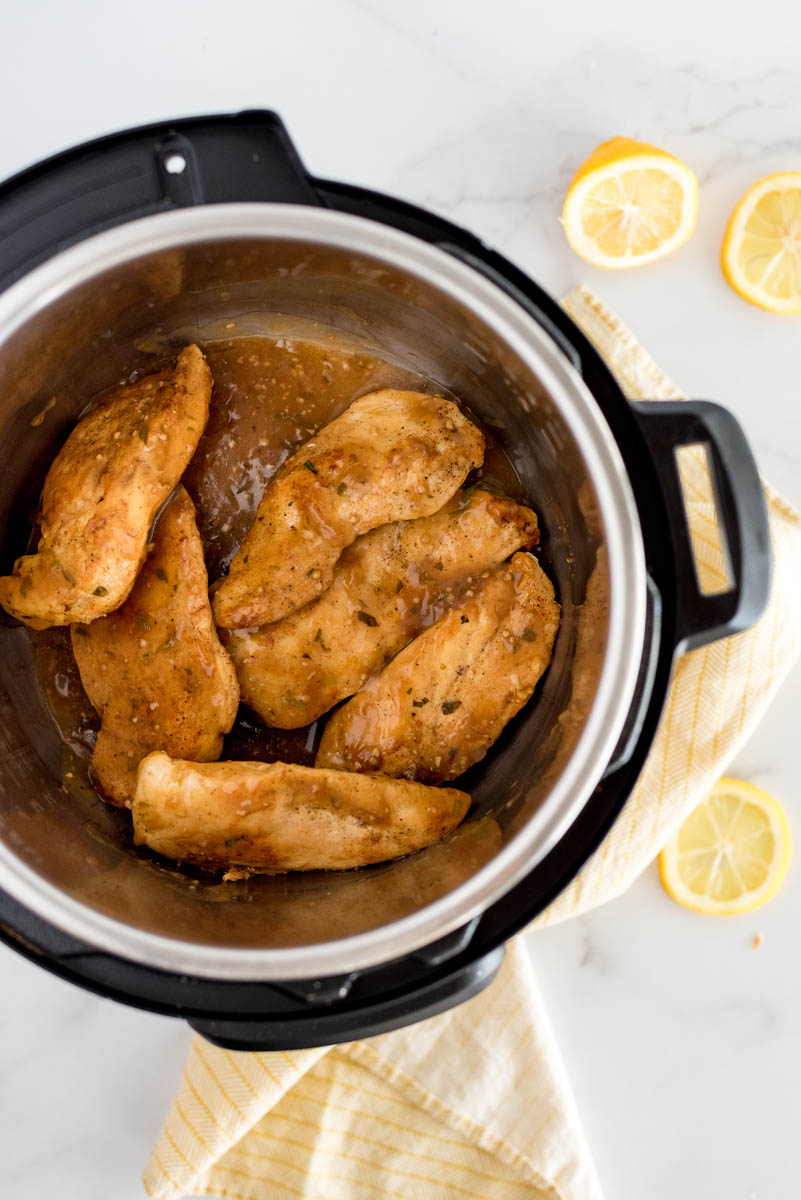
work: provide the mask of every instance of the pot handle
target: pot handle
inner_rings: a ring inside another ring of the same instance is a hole
[[[318,205],[322,203],[278,114],[265,109],[239,113],[190,118],[131,129],[92,141],[43,161],[0,184],[0,290],[58,251],[93,234],[125,222],[170,209],[210,203],[264,201]]]
[[[766,502],[756,464],[740,424],[726,408],[708,401],[692,400],[673,402],[649,401],[632,404],[660,481],[668,514],[676,576],[676,616],[674,644],[681,653],[750,628],[761,616],[767,604],[770,588],[772,559]],[[678,475],[677,448],[700,443],[708,450],[714,496],[731,586],[723,593],[703,594],[699,589],[684,499]]]

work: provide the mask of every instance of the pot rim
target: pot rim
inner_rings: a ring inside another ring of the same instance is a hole
[[[156,252],[206,241],[288,240],[326,245],[377,258],[441,290],[480,318],[530,366],[557,405],[583,456],[594,487],[605,528],[610,582],[609,626],[606,651],[595,698],[579,740],[547,799],[503,849],[466,881],[431,904],[386,925],[341,939],[292,947],[251,949],[187,942],[125,924],[67,896],[26,865],[8,846],[0,842],[0,885],[35,914],[79,940],[116,955],[163,970],[208,978],[263,981],[333,975],[374,966],[424,947],[465,924],[505,894],[543,859],[577,818],[600,779],[619,739],[633,695],[645,637],[646,575],[641,529],[626,467],[613,436],[585,382],[545,330],[501,288],[438,247],[389,226],[341,212],[295,204],[227,203],[174,210],[134,220],[86,239],[34,268],[0,295],[0,346],[33,316],[68,291],[115,267]]]

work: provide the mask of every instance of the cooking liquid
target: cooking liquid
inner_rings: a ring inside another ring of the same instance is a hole
[[[286,338],[251,337],[207,344],[203,347],[214,377],[209,423],[182,481],[195,502],[210,584],[223,575],[253,521],[266,483],[287,458],[360,395],[384,387],[441,393],[431,381],[370,354],[341,349],[337,344]],[[62,785],[69,794],[91,788],[90,760],[100,722],[83,689],[71,648],[68,627],[29,632],[40,688],[62,738]],[[225,742],[221,758],[313,764],[326,716],[304,728],[289,731],[267,728],[243,705]],[[507,457],[489,429],[477,421],[487,439],[484,465],[467,479],[467,486],[478,481],[522,502],[520,483]]]

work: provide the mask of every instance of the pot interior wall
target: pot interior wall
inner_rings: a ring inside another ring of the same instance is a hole
[[[8,618],[0,630],[0,835],[26,864],[62,891],[117,920],[179,939],[226,946],[279,947],[336,939],[389,923],[455,888],[497,853],[541,803],[563,768],[591,706],[604,653],[608,587],[604,571],[603,530],[581,456],[559,411],[528,367],[486,324],[442,292],[369,258],[305,243],[277,241],[201,243],[137,260],[95,279],[38,311],[0,351],[0,516],[2,572],[24,550],[48,465],[80,412],[96,394],[136,368],[148,370],[183,344],[256,334],[335,339],[422,374],[456,396],[493,429],[516,469],[543,530],[541,558],[555,581],[564,616],[552,663],[532,703],[511,723],[489,755],[462,780],[475,800],[468,821],[449,840],[402,861],[358,871],[263,877],[231,885],[190,876],[133,850],[127,814],[111,810],[91,792],[67,795],[61,788],[61,740],[36,685],[27,632]],[[36,417],[55,398],[43,421]]]

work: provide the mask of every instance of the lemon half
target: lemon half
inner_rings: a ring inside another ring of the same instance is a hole
[[[570,245],[585,260],[595,265],[608,268],[623,268],[648,263],[669,253],[688,239],[695,225],[698,201],[697,178],[686,165],[660,148],[624,137],[616,137],[598,146],[579,168],[570,184],[563,207],[563,225]]]
[[[755,183],[740,200],[730,218],[724,238],[721,257],[722,268],[727,281],[738,294],[755,305],[776,313],[801,314],[801,171],[792,171],[769,176]]]
[[[718,781],[704,801],[689,815],[659,857],[662,882],[671,896],[682,905],[702,913],[728,915],[749,912],[765,903],[774,895],[785,876],[790,860],[791,837],[787,820],[778,802],[767,793],[743,781],[725,778]]]

